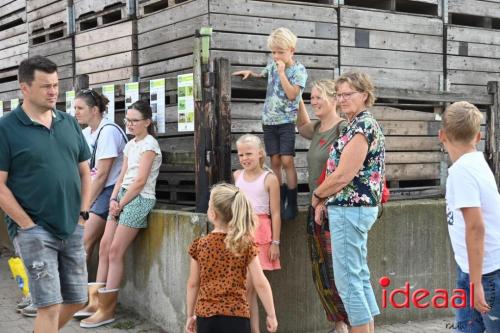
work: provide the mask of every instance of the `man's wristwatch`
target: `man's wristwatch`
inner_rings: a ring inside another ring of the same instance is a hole
[[[81,216],[83,220],[87,221],[89,218],[89,211],[80,211],[80,218]]]

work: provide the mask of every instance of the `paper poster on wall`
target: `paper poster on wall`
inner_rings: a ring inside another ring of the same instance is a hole
[[[189,74],[178,75],[178,132],[187,131],[194,131],[194,109],[193,86],[193,73]]]
[[[115,89],[114,85],[104,85],[102,88],[102,93],[109,101],[107,108],[107,113],[106,118],[111,121],[115,123]]]
[[[11,111],[18,107],[19,103],[19,99],[17,98],[15,99],[11,99],[10,102],[11,107]]]
[[[3,111],[3,101],[0,101],[0,117],[2,117],[4,112]]]
[[[152,110],[153,120],[155,124],[158,133],[166,133],[165,126],[165,79],[159,79],[155,80],[150,80],[150,105]]]
[[[66,99],[65,102],[66,112],[74,117],[75,116],[74,105],[75,95],[75,91],[71,90],[72,91],[66,91],[66,96],[65,94]]]

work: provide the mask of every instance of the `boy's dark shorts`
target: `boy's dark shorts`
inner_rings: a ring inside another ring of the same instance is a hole
[[[289,124],[269,125],[263,125],[264,143],[267,156],[277,155],[286,155],[295,156],[295,123],[287,123]]]

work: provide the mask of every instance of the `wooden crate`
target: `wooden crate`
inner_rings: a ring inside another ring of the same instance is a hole
[[[439,16],[441,17],[442,13],[442,0],[379,0],[375,1],[371,0],[337,0],[336,4],[360,7],[387,10],[399,12],[428,15]]]
[[[208,26],[209,22],[208,13],[208,0],[194,0],[180,3],[162,10],[146,15],[138,19],[138,68],[140,79],[148,79],[185,72],[192,72],[193,62],[193,55],[194,35],[196,30],[203,26]]]
[[[26,15],[25,8],[26,4],[25,0],[5,1],[0,1],[0,72],[8,72],[13,69],[17,68],[20,61],[27,57],[28,49],[28,43],[26,29]]]
[[[125,0],[103,0],[99,1],[87,0],[74,0],[74,13],[76,21],[76,31],[79,32],[88,30],[107,25],[114,24],[121,21],[125,21],[136,14],[128,6],[129,1]]]
[[[281,27],[286,27],[292,30],[298,37],[297,46],[295,56],[306,68],[308,72],[308,83],[320,78],[334,78],[334,69],[338,67],[338,39],[337,10],[333,6],[309,3],[246,0],[211,0],[210,5],[210,23],[213,29],[213,37],[211,41],[211,56],[228,58],[233,66],[233,70],[248,69],[259,71],[271,61],[270,52],[267,47],[267,39],[272,30]],[[243,81],[239,80],[233,80],[233,97],[245,97],[243,90],[261,90],[261,94],[265,94],[265,87],[254,80]],[[242,90],[241,94],[234,90]]]
[[[401,88],[422,91],[442,91],[444,79],[443,74],[443,24],[442,19],[430,16],[406,14],[377,10],[372,10],[347,7],[340,7],[340,71],[343,72],[355,69],[367,72],[373,79],[377,87],[386,88]]]
[[[185,2],[190,0],[138,0],[138,17],[142,17],[162,10],[168,8],[172,7],[178,4]]]
[[[20,98],[21,96],[17,79],[17,69],[20,62],[28,57],[28,38],[26,22],[26,0],[0,0],[0,100],[4,101],[4,110],[9,110],[10,99],[16,98]]]
[[[67,1],[41,0],[29,0],[26,7],[28,26],[29,42],[30,46],[40,44],[68,36],[68,22]]]
[[[108,83],[115,83],[126,82],[137,76],[136,33],[136,29],[134,21],[130,20],[115,24],[102,26],[91,30],[76,33],[74,37],[75,45],[75,75],[88,74],[90,85],[94,86],[101,85]]]
[[[437,135],[440,125],[439,118],[432,112],[409,110],[404,110],[396,108],[383,106],[375,106],[370,109],[380,124],[386,137],[386,171],[387,179],[394,189],[401,192],[410,191],[424,191],[426,195],[437,195],[441,193],[440,181],[441,177],[441,163],[444,157]],[[239,136],[246,133],[252,133],[262,137],[261,113],[263,108],[263,101],[232,101],[231,110],[232,125],[231,125],[233,148],[231,160],[232,169],[240,169],[235,143]],[[297,171],[301,205],[307,204],[308,196],[308,178],[306,154],[309,147],[309,141],[296,134],[296,151],[295,164]]]
[[[447,89],[452,92],[479,94],[487,94],[486,85],[488,81],[500,81],[500,2],[496,1],[462,0],[448,0],[449,21],[446,27],[447,59]]]
[[[44,56],[56,63],[58,67],[59,85],[59,96],[58,101],[61,102],[64,100],[66,91],[72,90],[74,76],[73,65],[74,61],[73,48],[73,42],[71,37],[65,37],[35,45],[30,47],[29,52],[29,56],[39,55]]]

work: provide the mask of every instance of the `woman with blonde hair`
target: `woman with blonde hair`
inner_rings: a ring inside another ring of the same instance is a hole
[[[331,145],[335,141],[346,126],[346,121],[337,114],[336,105],[335,81],[326,79],[313,82],[311,92],[311,104],[314,114],[319,119],[311,121],[303,101],[300,103],[297,122],[297,127],[300,135],[311,141],[310,147],[307,153],[307,157],[309,180],[309,190],[311,195],[324,178],[324,173]],[[329,227],[326,215],[323,215],[319,223],[314,223],[314,210],[311,206],[307,222],[308,246],[311,259],[313,280],[328,320],[333,323],[335,333],[347,333],[347,316],[341,299],[336,288],[333,274],[332,257]]]

